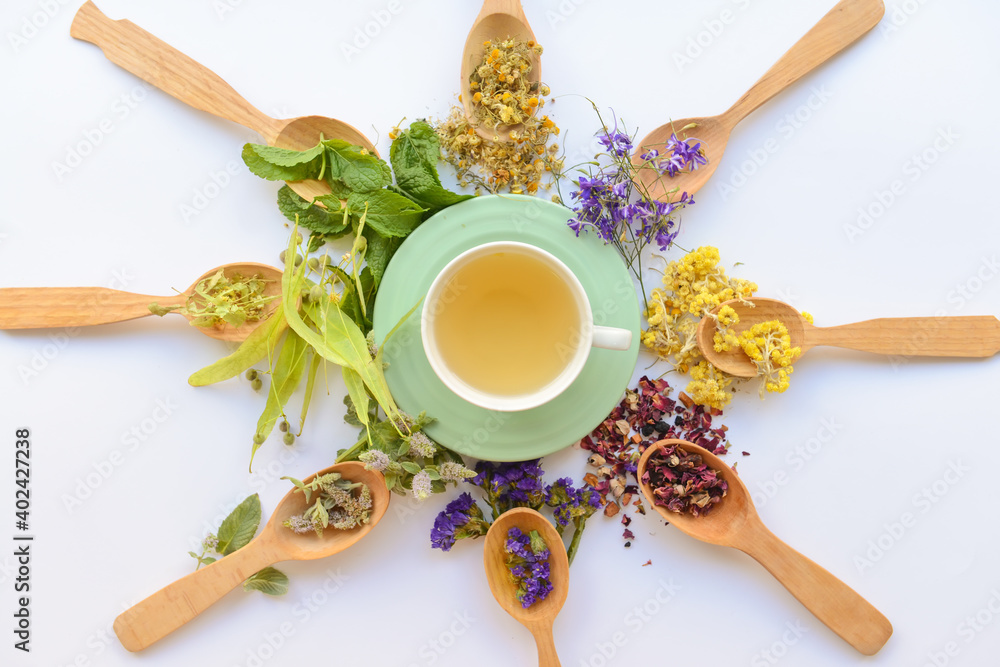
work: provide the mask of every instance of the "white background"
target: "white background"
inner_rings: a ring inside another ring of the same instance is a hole
[[[0,489],[0,663],[7,665],[288,665],[320,660],[342,665],[528,665],[535,661],[530,635],[496,606],[483,577],[480,543],[460,543],[450,554],[429,549],[432,518],[455,491],[419,507],[397,499],[378,529],[355,548],[327,561],[283,565],[293,583],[285,599],[235,591],[193,623],[139,656],[126,654],[108,628],[121,610],[194,568],[186,552],[245,495],[259,491],[266,517],[288,487],[279,475],[304,476],[327,465],[355,433],[342,423],[341,385],[316,398],[305,436],[290,450],[272,437],[247,474],[251,434],[263,401],[243,380],[195,390],[187,375],[227,353],[227,346],[190,330],[182,319],[151,319],[87,330],[0,334],[0,442],[5,442]],[[555,635],[564,665],[634,664],[637,660],[710,665],[851,665],[993,665],[1000,642],[1000,540],[995,519],[1000,497],[992,472],[1000,462],[997,376],[1000,360],[902,362],[838,350],[816,350],[797,366],[789,392],[760,402],[753,391],[739,395],[725,416],[739,468],[771,530],[862,593],[891,619],[896,632],[880,655],[866,660],[818,622],[758,565],[741,554],[698,543],[648,517],[635,520],[633,548],[623,549],[619,521],[595,517],[586,533]],[[1000,7],[980,1],[892,0],[882,25],[845,53],[760,109],[735,131],[720,169],[684,218],[681,246],[717,245],[735,274],[758,281],[761,295],[787,299],[828,326],[881,316],[1000,313],[995,206],[999,133],[995,119]],[[288,233],[273,202],[277,186],[252,177],[239,162],[241,146],[255,135],[148,89],[68,31],[77,3],[7,0],[0,11],[4,143],[0,208],[0,286],[110,285],[156,296],[184,288],[210,267],[239,259],[275,263]],[[387,2],[101,0],[111,18],[129,18],[216,71],[263,111],[281,117],[315,113],[339,117],[387,145],[386,133],[399,119],[444,115],[457,92],[460,50],[478,8],[474,2]],[[545,50],[543,76],[559,99],[550,111],[564,129],[571,162],[587,158],[597,122],[583,94],[645,133],[670,118],[723,112],[830,7],[833,0],[765,1],[527,0],[525,9]],[[33,469],[32,654],[13,650],[13,430],[32,429]],[[903,191],[859,236],[846,229],[898,179]],[[582,477],[586,455],[573,447],[543,461],[547,471]],[[374,16],[392,17],[357,53],[344,53]],[[56,173],[72,151],[89,152],[69,173]],[[934,163],[914,170],[913,155]],[[112,131],[94,134],[106,118]],[[811,445],[808,461],[794,452]]]

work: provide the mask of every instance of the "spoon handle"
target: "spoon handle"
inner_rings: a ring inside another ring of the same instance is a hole
[[[259,537],[241,549],[172,583],[125,611],[115,619],[113,629],[124,647],[131,652],[141,651],[176,630],[205,610],[258,571],[280,560]]]
[[[149,304],[156,302],[163,306],[175,305],[180,306],[186,302],[188,296],[182,295],[167,298],[137,294],[99,287],[44,287],[40,288],[0,288],[0,330],[87,326],[131,320],[150,315]]]
[[[75,38],[95,44],[103,51],[108,59],[140,78],[188,105],[252,129],[271,141],[277,132],[277,123],[250,104],[220,77],[192,59],[128,20],[111,20],[89,0],[76,13],[69,33]]]
[[[561,667],[561,663],[558,657],[554,641],[552,624],[547,623],[540,623],[531,625],[530,629],[535,640],[538,656],[538,663],[539,667]]]
[[[892,634],[892,626],[886,617],[856,592],[823,568],[786,544],[758,522],[750,532],[750,539],[737,547],[759,562],[795,597],[822,622],[862,654],[873,655],[881,649]]]
[[[1000,352],[1000,320],[993,316],[956,316],[958,317],[894,318],[876,319],[834,327],[806,329],[805,346],[826,345],[888,355],[988,358]]]
[[[842,0],[795,44],[723,115],[731,128],[764,103],[817,67],[852,44],[870,30],[881,20],[885,10],[882,0]]]

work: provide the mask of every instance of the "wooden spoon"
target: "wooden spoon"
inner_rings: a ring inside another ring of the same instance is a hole
[[[500,125],[495,128],[482,127],[476,120],[472,104],[472,93],[469,87],[473,74],[482,63],[484,55],[484,42],[514,38],[523,41],[537,41],[527,19],[519,0],[484,0],[483,6],[470,31],[463,51],[461,71],[461,99],[467,120],[481,138],[491,141],[511,142],[510,132],[522,128],[523,124],[509,125]],[[540,59],[533,56],[528,80],[533,83],[540,83],[541,67]]]
[[[329,528],[319,537],[313,533],[304,535],[295,533],[281,525],[291,516],[302,513],[309,505],[301,492],[293,489],[281,501],[261,533],[243,548],[169,585],[122,613],[114,622],[114,631],[125,648],[133,652],[142,650],[176,630],[223,597],[227,593],[261,569],[282,561],[319,559],[334,555],[353,545],[370,532],[383,516],[388,506],[390,494],[380,472],[368,470],[359,462],[347,462],[328,467],[303,481],[307,483],[319,475],[338,471],[346,479],[367,484],[371,491],[373,504],[369,523],[347,531]]]
[[[260,274],[266,282],[264,295],[279,297],[265,305],[265,314],[269,315],[277,307],[282,291],[282,271],[274,267],[256,263],[233,263],[212,269],[199,278],[184,293],[167,297],[149,296],[100,287],[68,287],[0,288],[0,330],[90,326],[131,320],[152,315],[149,306],[154,302],[163,307],[184,306],[202,281],[212,277],[221,269],[227,277],[239,275],[245,278]],[[243,341],[265,321],[264,317],[253,322],[247,322],[238,328],[226,325],[212,327],[200,326],[194,327],[209,337],[227,341]],[[181,312],[190,321],[193,316]]]
[[[702,187],[718,167],[732,129],[750,113],[808,73],[852,44],[875,26],[885,13],[883,0],[842,0],[789,50],[731,107],[720,116],[689,118],[670,122],[654,130],[640,141],[633,157],[633,163],[640,167],[639,172],[640,178],[653,197],[666,201],[674,190],[693,194]],[[695,138],[700,141],[709,162],[695,170],[672,177],[661,177],[654,167],[639,157],[653,147],[663,154],[665,143],[674,132],[680,139]]]
[[[788,329],[792,347],[800,347],[802,355],[813,347],[824,345],[888,355],[978,358],[990,357],[1000,352],[1000,320],[993,316],[970,316],[876,319],[833,327],[817,327],[811,324],[791,305],[774,299],[754,298],[748,300],[754,307],[735,299],[721,304],[730,306],[737,312],[740,321],[732,330],[738,334],[758,323],[774,320],[780,320]],[[716,329],[712,318],[703,318],[697,330],[697,344],[703,356],[719,369],[738,377],[754,377],[758,372],[752,361],[739,348],[725,352],[715,352],[713,340]]]
[[[361,146],[378,156],[375,146],[355,128],[339,120],[318,116],[309,116],[280,120],[269,117],[250,104],[220,77],[189,57],[127,20],[111,20],[89,0],[77,11],[69,31],[72,37],[97,45],[112,62],[190,106],[242,125],[260,134],[268,145],[297,150],[313,148],[320,140],[337,138]],[[310,202],[318,196],[332,193],[328,183],[318,180],[288,182],[291,189]]]
[[[553,624],[567,597],[569,582],[569,563],[562,539],[549,520],[536,511],[528,508],[515,508],[504,513],[492,524],[485,538],[484,551],[484,564],[490,588],[499,605],[532,633],[536,641],[539,667],[559,667],[560,663],[553,638]],[[525,533],[535,530],[541,535],[550,551],[550,579],[553,589],[547,597],[524,610],[516,598],[516,587],[511,580],[506,564],[505,544],[509,528],[517,527]]]
[[[856,592],[826,570],[790,547],[768,530],[761,521],[751,500],[750,493],[734,471],[716,456],[701,447],[683,440],[663,440],[649,446],[640,459],[637,471],[641,489],[649,504],[656,509],[665,520],[689,536],[708,543],[735,548],[749,555],[761,564],[816,617],[862,654],[873,655],[880,650],[892,634],[891,622]],[[672,512],[654,502],[653,488],[642,481],[650,456],[667,445],[678,445],[688,453],[701,455],[705,464],[717,472],[728,484],[727,495],[709,514],[697,517]]]

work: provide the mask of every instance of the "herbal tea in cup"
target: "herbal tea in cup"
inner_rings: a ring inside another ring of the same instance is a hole
[[[530,410],[553,399],[569,387],[583,369],[592,346],[625,351],[631,346],[630,330],[596,326],[587,295],[580,282],[565,264],[546,250],[521,242],[494,242],[477,246],[459,255],[442,269],[431,285],[423,306],[421,329],[424,350],[434,372],[449,389],[472,404],[499,411]]]

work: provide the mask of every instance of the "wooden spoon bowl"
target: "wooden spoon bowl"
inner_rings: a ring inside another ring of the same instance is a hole
[[[516,508],[504,513],[492,524],[485,538],[484,551],[484,563],[490,589],[501,608],[527,628],[535,638],[540,667],[559,667],[559,662],[554,642],[552,627],[556,617],[566,601],[569,584],[569,563],[562,539],[550,521],[536,511],[528,508]],[[533,530],[539,532],[549,549],[550,580],[554,588],[547,597],[524,610],[516,598],[516,587],[511,580],[506,564],[505,544],[508,532],[514,526],[526,534]]]
[[[183,293],[166,297],[151,296],[98,287],[76,287],[0,288],[0,330],[90,326],[125,321],[150,316],[149,306],[154,302],[163,307],[184,306],[200,282],[213,276],[221,269],[228,278],[238,275],[248,278],[258,274],[267,281],[263,295],[278,297],[266,305],[264,317],[235,328],[226,324],[209,327],[198,326],[193,328],[210,337],[226,341],[243,341],[277,308],[281,295],[282,270],[264,264],[245,262],[229,264],[214,268],[200,277]],[[181,313],[191,321],[192,315]]]
[[[642,139],[633,156],[633,164],[639,168],[639,178],[651,197],[664,201],[676,200],[683,191],[692,194],[702,188],[718,167],[728,141],[732,128],[722,116],[710,116],[684,119],[670,122],[655,129]],[[644,153],[654,148],[662,154],[666,143],[673,133],[681,140],[691,139],[700,142],[708,164],[699,166],[696,170],[680,173],[673,177],[662,177],[654,167],[639,157]]]
[[[683,440],[663,440],[650,445],[639,460],[637,472],[641,490],[649,504],[668,522],[689,536],[708,543],[735,548],[749,555],[760,563],[816,617],[857,650],[866,655],[875,655],[892,635],[892,625],[882,614],[856,592],[826,570],[790,547],[771,533],[761,521],[752,502],[750,493],[737,474],[719,458],[704,448]],[[727,495],[706,515],[696,517],[672,512],[655,503],[653,489],[643,481],[650,457],[669,445],[676,445],[690,454],[696,454],[728,484]]]
[[[296,150],[304,150],[316,146],[321,139],[340,139],[361,146],[378,156],[374,145],[355,128],[339,120],[318,116],[309,116],[280,120],[266,115],[248,102],[218,75],[128,20],[111,20],[89,0],[80,7],[69,30],[72,37],[97,45],[111,61],[189,106],[242,125],[260,134],[269,145]],[[332,192],[326,181],[312,180],[288,182],[292,190],[308,200]]]
[[[833,327],[818,327],[808,322],[802,314],[791,305],[777,300],[757,297],[743,301],[733,300],[720,305],[733,307],[739,317],[739,322],[732,330],[738,334],[759,323],[775,320],[782,322],[788,330],[792,348],[798,347],[802,355],[814,347],[823,345],[887,355],[964,358],[987,358],[1000,352],[1000,320],[993,316],[922,317],[908,318],[881,318]],[[749,378],[757,374],[756,366],[739,348],[720,353],[714,349],[715,323],[707,316],[699,323],[696,339],[701,354],[719,369],[734,376]]]
[[[285,520],[304,511],[308,506],[302,493],[295,488],[283,498],[260,534],[241,549],[169,585],[122,613],[114,622],[114,631],[126,649],[132,652],[142,650],[178,629],[220,599],[227,593],[261,569],[279,562],[294,560],[305,561],[328,557],[345,550],[370,533],[387,511],[390,495],[381,473],[365,469],[363,464],[356,462],[336,464],[302,481],[307,483],[317,476],[337,471],[347,480],[366,483],[371,491],[373,505],[368,524],[346,531],[328,528],[321,537],[311,534],[297,534],[282,525]]]
[[[804,36],[794,45],[729,109],[719,116],[692,118],[670,122],[654,130],[639,142],[633,156],[633,163],[638,166],[646,162],[639,157],[653,147],[663,154],[665,142],[676,129],[678,138],[695,137],[702,140],[709,162],[694,171],[670,177],[660,177],[651,166],[640,168],[640,177],[652,196],[665,201],[675,199],[668,194],[675,190],[693,194],[703,186],[715,171],[721,159],[730,134],[735,125],[760,106],[813,70],[852,44],[879,23],[885,10],[882,0],[841,0]],[[690,124],[696,125],[691,130],[683,130]]]
[[[461,99],[466,118],[480,137],[489,141],[511,142],[510,134],[511,130],[519,130],[523,125],[500,125],[495,128],[487,128],[477,123],[473,109],[472,94],[469,86],[476,69],[482,64],[484,53],[484,42],[513,38],[523,41],[537,41],[525,15],[519,0],[486,0],[470,31],[463,51],[461,63]],[[541,64],[539,58],[531,56],[531,69],[528,78],[531,83],[541,83]]]

